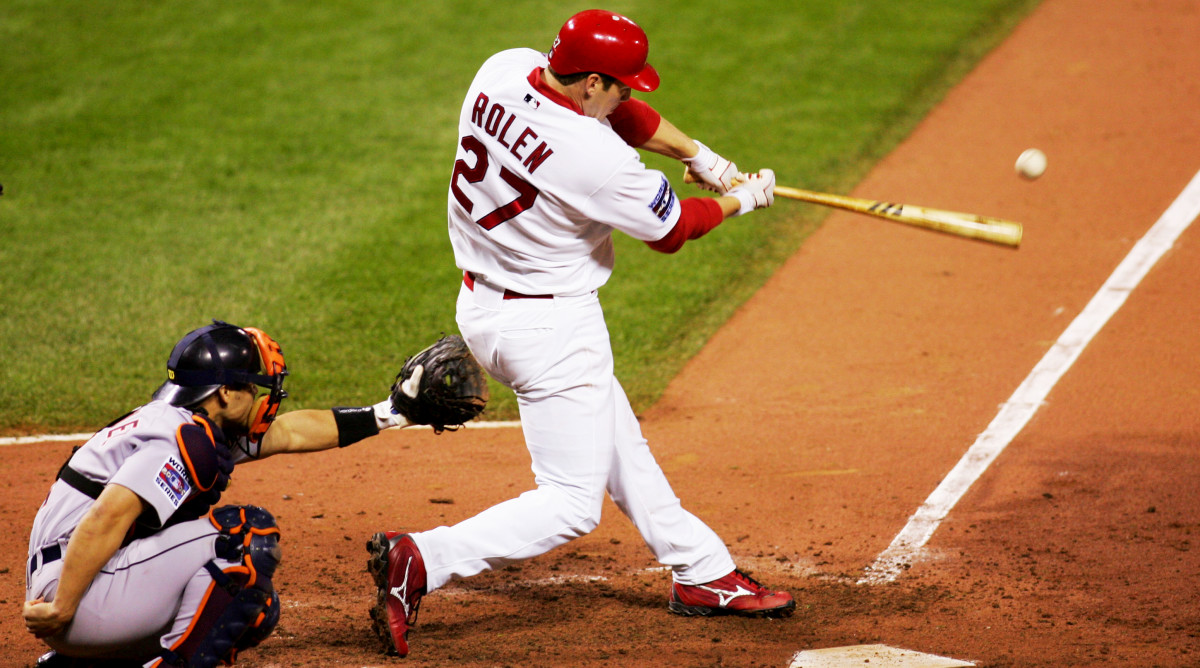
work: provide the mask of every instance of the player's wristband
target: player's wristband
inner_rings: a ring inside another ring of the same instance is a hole
[[[338,430],[338,447],[345,447],[353,443],[378,434],[380,430],[376,423],[375,408],[370,406],[362,407],[334,407],[332,410]]]

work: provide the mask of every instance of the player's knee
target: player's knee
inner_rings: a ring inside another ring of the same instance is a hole
[[[254,506],[226,506],[212,510],[211,519],[220,532],[216,545],[217,556],[228,561],[239,562],[249,571],[250,579],[249,586],[262,579],[268,583],[264,590],[270,591],[269,582],[281,558],[281,549],[279,543],[280,532],[272,515],[264,509]]]
[[[599,513],[584,517],[575,525],[581,536],[591,532],[599,526],[600,520]]]
[[[166,665],[214,666],[231,661],[238,651],[256,646],[269,636],[279,621],[280,601],[270,581],[280,560],[279,530],[271,513],[254,506],[225,506],[212,511],[210,519],[219,532],[214,551],[222,561],[234,564],[223,568],[212,560],[204,566],[214,581],[186,635],[163,655]]]
[[[566,501],[559,507],[567,514],[566,523],[577,536],[585,535],[598,528],[601,518],[603,497],[595,498],[586,495],[568,494]]]

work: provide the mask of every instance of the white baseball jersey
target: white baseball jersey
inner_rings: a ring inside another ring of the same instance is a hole
[[[547,64],[547,56],[532,49],[512,49],[495,54],[480,68],[467,94],[459,121],[460,142],[448,197],[449,231],[458,266],[498,286],[526,294],[576,295],[591,292],[606,283],[614,264],[611,230],[616,229],[644,242],[664,238],[680,218],[680,208],[667,178],[660,172],[645,168],[636,152],[613,131],[607,120],[593,119],[555,101],[566,99],[530,75]]]

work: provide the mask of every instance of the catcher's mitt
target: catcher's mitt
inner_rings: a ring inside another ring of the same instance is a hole
[[[476,417],[484,410],[489,397],[487,380],[480,365],[471,353],[461,335],[444,336],[432,345],[406,360],[391,389],[391,401],[393,410],[402,415],[412,424],[431,425],[437,434],[447,429],[454,430]]]

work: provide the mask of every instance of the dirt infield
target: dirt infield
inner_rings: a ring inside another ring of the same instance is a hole
[[[1190,0],[1048,0],[855,190],[857,195],[1010,218],[1026,223],[1025,244],[1014,251],[839,213],[726,325],[643,418],[644,430],[681,499],[725,538],[739,562],[768,584],[792,591],[800,605],[789,620],[683,619],[665,612],[669,574],[658,569],[637,534],[610,502],[600,529],[561,550],[521,565],[450,585],[426,598],[407,660],[382,657],[365,615],[372,595],[363,545],[372,531],[452,524],[533,484],[519,430],[472,430],[436,436],[426,430],[389,434],[340,452],[270,460],[240,470],[227,501],[266,506],[283,527],[284,561],[276,580],[286,607],[277,634],[238,663],[250,666],[714,666],[786,666],[798,650],[877,642],[993,666],[1200,665],[1200,550],[1200,425],[1196,377],[1200,362],[1200,228],[1186,231],[1056,386],[1034,418],[952,512],[911,567],[890,585],[855,584],[1124,258],[1200,169],[1200,7]],[[26,534],[32,517],[70,443],[0,446],[0,470],[8,472],[0,505],[1,666],[28,666],[41,650],[20,624]],[[1047,152],[1050,170],[1035,183],[1014,176],[1012,162],[1031,145]]]

